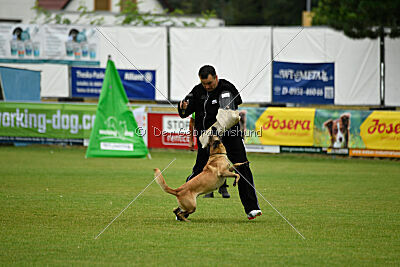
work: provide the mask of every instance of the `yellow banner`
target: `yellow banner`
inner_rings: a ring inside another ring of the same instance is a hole
[[[360,134],[366,148],[372,149],[395,150],[400,150],[400,112],[380,111],[374,111],[367,117],[360,127]]]
[[[315,109],[303,108],[267,108],[255,123],[256,131],[261,130],[261,136],[258,136],[262,145],[278,145],[301,146],[313,146],[313,133]]]

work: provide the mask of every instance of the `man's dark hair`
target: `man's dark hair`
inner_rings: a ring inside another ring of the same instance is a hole
[[[209,74],[210,74],[214,77],[216,76],[216,72],[213,66],[207,65],[205,65],[201,67],[198,74],[201,79],[207,79]]]

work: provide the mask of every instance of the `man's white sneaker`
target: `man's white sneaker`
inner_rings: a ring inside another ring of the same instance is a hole
[[[260,210],[254,210],[250,211],[247,215],[248,219],[250,220],[254,219],[258,216],[261,216],[262,215],[262,211]]]

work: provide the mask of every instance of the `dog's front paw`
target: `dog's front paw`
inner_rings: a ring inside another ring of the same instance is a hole
[[[235,188],[237,184],[240,177],[241,176],[237,175],[234,181],[233,185]]]

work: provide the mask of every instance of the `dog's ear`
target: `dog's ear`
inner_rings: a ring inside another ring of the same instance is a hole
[[[349,114],[345,113],[347,114],[342,114],[340,117],[341,120],[344,127],[344,128],[348,129],[350,126],[350,114]]]
[[[210,135],[208,137],[208,146],[210,146],[212,142],[212,137],[214,136]]]
[[[330,135],[332,135],[332,131],[333,121],[334,120],[330,119],[327,121],[323,123],[325,124],[323,124],[328,130]]]

